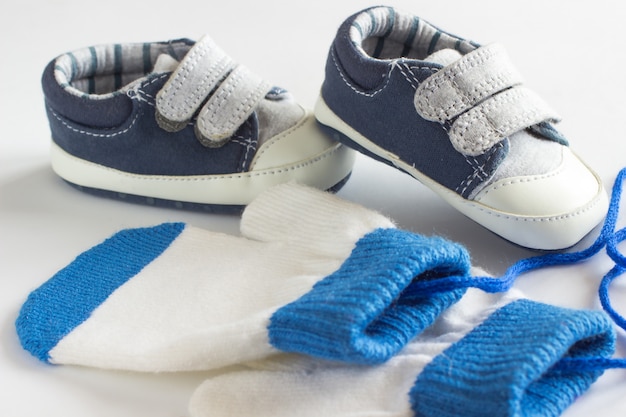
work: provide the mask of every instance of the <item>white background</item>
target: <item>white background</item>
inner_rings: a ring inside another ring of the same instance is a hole
[[[14,319],[27,294],[86,249],[123,228],[157,224],[164,221],[184,221],[200,227],[237,234],[239,217],[196,213],[148,207],[93,197],[72,189],[53,174],[48,161],[49,134],[39,79],[44,66],[58,54],[94,44],[153,41],[210,34],[224,50],[271,82],[291,90],[304,105],[312,108],[322,80],[326,54],[338,25],[353,12],[374,4],[366,1],[184,1],[132,1],[24,0],[3,5],[0,17],[0,253],[0,416],[118,416],[185,417],[187,402],[194,388],[208,375],[204,373],[150,375],[47,366],[22,351],[15,334]],[[620,0],[573,1],[527,0],[523,2],[450,0],[446,1],[389,1],[385,3],[414,13],[445,30],[482,43],[502,42],[531,87],[562,115],[560,127],[578,153],[599,173],[608,188],[626,162],[624,123],[626,117],[624,51],[626,13]],[[437,234],[465,244],[472,254],[474,263],[498,275],[516,260],[534,254],[502,240],[453,210],[426,188],[406,175],[360,156],[351,180],[338,195],[389,215],[403,228],[426,234]],[[529,297],[563,306],[597,308],[597,285],[611,265],[604,254],[584,264],[535,272],[524,277],[517,283]],[[564,414],[568,416],[626,416],[626,371],[609,371]],[[615,283],[612,293],[616,307],[626,314],[626,284]],[[597,231],[573,249],[580,249],[591,242]]]

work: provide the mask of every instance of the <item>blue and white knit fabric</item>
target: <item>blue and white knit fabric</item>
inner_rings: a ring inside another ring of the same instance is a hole
[[[261,416],[337,417],[381,415],[398,416],[557,416],[599,377],[614,351],[615,335],[610,319],[602,312],[564,309],[523,299],[518,293],[466,289],[472,281],[469,255],[462,246],[437,237],[426,237],[397,229],[388,218],[324,192],[293,184],[284,184],[267,190],[247,207],[241,222],[241,237],[215,233],[176,223],[122,231],[84,253],[29,295],[15,324],[23,347],[43,362],[140,371],[179,371],[213,369],[234,364],[248,364],[251,369],[223,373],[199,386],[190,403],[191,417],[249,415]]]
[[[433,323],[439,314],[462,297],[463,289],[426,297],[413,295],[409,290],[415,280],[469,274],[469,256],[463,247],[440,238],[428,238],[399,230],[385,217],[322,192],[289,183],[269,190],[247,207],[242,219],[240,237],[210,232],[178,223],[122,231],[82,254],[29,296],[17,320],[17,332],[25,349],[44,362],[141,371],[174,371],[208,369],[259,359],[281,351],[297,352],[333,360],[369,364],[382,362],[393,356],[412,338]]]
[[[425,416],[432,417],[485,416],[557,416],[591,385],[603,371],[578,369],[570,364],[571,358],[611,356],[615,337],[610,322],[603,312],[570,310],[522,299],[519,293],[511,292],[493,295],[472,288],[458,303],[452,306],[429,328],[410,342],[403,350],[384,364],[376,366],[361,366],[315,361],[305,358],[284,357],[251,364],[249,369],[226,373],[207,380],[195,391],[190,403],[191,417],[228,416],[288,417],[296,415],[300,417],[344,417],[381,415],[399,417]]]

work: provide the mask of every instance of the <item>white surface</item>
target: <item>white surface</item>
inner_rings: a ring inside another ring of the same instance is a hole
[[[165,221],[182,221],[213,230],[237,234],[238,218],[153,208],[93,197],[76,191],[57,178],[50,169],[48,156],[49,136],[39,79],[45,64],[56,55],[77,48],[103,43],[162,40],[210,34],[225,51],[270,81],[291,90],[302,103],[312,108],[322,80],[326,53],[338,25],[349,15],[372,3],[365,1],[262,1],[194,2],[134,1],[80,2],[73,0],[23,1],[5,5],[0,16],[2,63],[0,86],[2,132],[0,136],[0,393],[0,416],[126,416],[179,417],[187,415],[187,400],[207,374],[195,373],[150,375],[42,365],[20,348],[12,325],[25,296],[81,252],[122,228],[156,224]],[[626,110],[622,46],[625,33],[626,10],[618,1],[556,1],[534,0],[519,2],[450,0],[425,2],[391,1],[386,2],[417,14],[441,28],[482,43],[502,42],[529,85],[564,117],[560,126],[576,152],[597,170],[608,188],[626,161],[622,123]],[[476,263],[496,274],[531,252],[505,242],[459,214],[419,183],[381,164],[359,157],[352,178],[339,195],[394,217],[400,227],[422,233],[443,235],[467,245]],[[597,308],[597,284],[611,265],[603,254],[580,266],[539,271],[522,278],[518,284],[531,298],[564,306]],[[594,415],[613,417],[626,415],[626,371],[610,371],[563,415],[570,417]],[[615,305],[626,314],[626,285],[617,282],[612,293]],[[580,244],[578,249],[591,242],[591,237]]]

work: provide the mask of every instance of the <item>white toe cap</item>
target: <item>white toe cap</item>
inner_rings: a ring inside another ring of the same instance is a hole
[[[602,220],[608,207],[608,199],[600,178],[567,147],[563,147],[562,161],[558,168],[544,175],[521,176],[502,179],[486,187],[477,194],[473,200],[484,208],[489,217],[500,218],[496,223],[501,223],[501,218],[506,218],[508,226],[501,230],[493,230],[504,236],[508,235],[511,240],[521,245],[541,249],[560,249],[574,245]]]
[[[521,176],[502,179],[486,187],[477,194],[474,200],[497,210],[521,216],[551,216],[569,214],[586,205],[594,199],[602,189],[602,184],[594,173],[567,147],[562,147],[562,162],[557,169],[543,175]]]

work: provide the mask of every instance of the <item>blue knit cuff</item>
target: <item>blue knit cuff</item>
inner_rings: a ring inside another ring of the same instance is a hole
[[[564,309],[527,300],[519,300],[501,308],[459,342],[453,345],[427,365],[418,378],[410,393],[412,407],[416,416],[432,417],[473,416],[558,416],[602,374],[601,370],[584,369],[562,366],[565,358],[580,357],[611,357],[615,348],[615,335],[610,321],[603,312]]]
[[[411,283],[415,280],[435,279],[446,276],[469,274],[470,260],[467,251],[461,246],[441,238],[428,238],[397,229],[377,229],[360,239],[349,257],[337,271],[317,283],[312,290],[294,302],[278,310],[272,317],[268,328],[270,343],[279,350],[302,353],[328,359],[354,363],[371,364],[384,362],[400,350],[415,336],[431,324],[446,309],[460,299],[465,290],[441,293],[425,297],[411,294]]]

